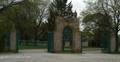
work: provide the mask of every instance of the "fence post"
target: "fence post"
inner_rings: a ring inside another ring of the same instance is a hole
[[[18,54],[19,44],[19,31],[17,31],[16,34],[16,51]]]
[[[49,49],[50,41],[50,37],[49,39],[50,35],[50,32],[48,30],[48,46],[47,44],[48,48],[48,52],[51,52],[49,51],[50,47]]]
[[[54,37],[53,32],[51,32],[52,39],[51,44],[51,52],[53,52],[53,35]]]
[[[19,40],[19,45],[21,45],[21,40]]]
[[[82,52],[82,33],[81,35],[81,54]]]
[[[109,48],[108,53],[110,53],[110,35],[108,35],[108,50]]]

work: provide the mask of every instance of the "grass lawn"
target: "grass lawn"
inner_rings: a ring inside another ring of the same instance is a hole
[[[62,51],[62,53],[71,53],[71,51],[69,50],[66,50]]]
[[[0,54],[12,53],[13,52],[9,52],[3,51],[4,52],[0,52]]]
[[[82,50],[85,51],[94,51],[101,50],[101,48],[99,47],[82,47]]]
[[[9,52],[9,48],[7,47],[6,46],[5,51],[1,52],[0,53],[1,54],[11,53],[13,52]]]
[[[63,53],[68,54],[82,54],[80,53],[75,53],[77,52],[72,53],[71,50],[68,50],[67,49],[63,50],[60,54],[65,54]]]
[[[116,53],[116,54],[120,54],[120,51]]]
[[[101,50],[101,48],[99,47],[82,47],[82,51],[94,51]],[[65,47],[65,49],[70,49],[72,47]]]
[[[102,49],[99,47],[82,47],[82,51],[97,51]],[[71,47],[65,47],[65,50],[61,52],[64,53],[71,53],[71,50],[68,50],[72,48]],[[73,54],[74,54],[74,53],[73,52]]]
[[[30,49],[47,49],[47,47],[37,46],[31,46],[19,45],[19,50]],[[82,51],[94,51],[101,50],[101,48],[99,47],[82,47]],[[68,49],[71,49],[71,47],[66,47],[64,48],[69,50],[65,50],[61,53],[70,53],[72,52]],[[13,52],[8,52],[8,48],[5,48],[7,49],[3,52],[0,52],[0,54],[8,53],[12,53]],[[119,52],[116,54],[120,54],[120,52]]]
[[[47,47],[35,46],[31,46],[19,45],[19,50],[28,49],[47,49]]]
[[[102,49],[99,47],[82,47],[82,51],[97,51]],[[67,54],[71,53],[71,47],[70,46],[68,47],[64,47],[64,51],[61,52],[63,53],[69,53]],[[74,53],[73,52],[73,54],[74,54]]]
[[[102,48],[100,47],[81,47],[84,48]]]
[[[19,45],[19,50],[30,49],[47,49],[47,47],[34,46],[31,46]],[[0,53],[1,54],[11,53],[13,52],[9,52],[9,48],[7,47],[6,46],[5,51],[1,52]]]

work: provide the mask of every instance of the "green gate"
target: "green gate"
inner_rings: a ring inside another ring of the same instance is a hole
[[[53,32],[48,32],[48,45],[47,43],[48,47],[48,52],[52,53],[53,51]]]
[[[106,53],[110,53],[110,35],[103,35],[102,33],[102,35],[101,38],[102,36],[101,41],[101,52]]]
[[[1,50],[0,51],[7,52],[9,52],[9,35],[7,34],[1,34],[0,37],[0,48]]]
[[[9,38],[10,40],[9,34],[5,40],[5,51],[9,52],[10,50],[10,45],[9,47],[10,43],[10,42]]]
[[[16,53],[20,52],[19,51],[19,31],[16,31]]]
[[[63,46],[62,47],[64,52],[64,46],[66,45],[65,49],[66,47],[67,49],[71,48],[70,51],[72,50],[72,38],[73,36],[71,28],[67,28],[69,27],[63,29],[63,33],[62,40]]]

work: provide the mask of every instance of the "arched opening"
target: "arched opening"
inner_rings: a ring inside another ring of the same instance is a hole
[[[73,35],[72,29],[68,27],[67,27],[63,29],[62,42],[62,51],[65,52],[71,52],[72,51],[72,47]]]

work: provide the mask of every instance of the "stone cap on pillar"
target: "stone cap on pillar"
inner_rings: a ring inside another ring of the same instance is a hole
[[[61,16],[61,12],[62,11],[58,10],[58,16]]]
[[[13,31],[15,29],[15,25],[13,23],[12,27]]]

